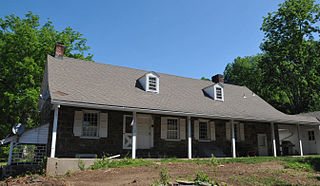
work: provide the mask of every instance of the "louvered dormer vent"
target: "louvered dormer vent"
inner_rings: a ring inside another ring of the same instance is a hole
[[[159,93],[159,77],[160,77],[157,73],[153,72],[148,72],[138,80],[141,85],[145,91],[150,92]]]

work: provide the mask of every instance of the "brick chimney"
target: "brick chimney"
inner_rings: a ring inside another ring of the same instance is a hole
[[[55,52],[55,58],[63,59],[65,46],[63,43],[58,42],[56,43]]]
[[[224,79],[223,75],[219,74],[218,74],[214,76],[212,76],[212,81],[215,83],[224,83]]]

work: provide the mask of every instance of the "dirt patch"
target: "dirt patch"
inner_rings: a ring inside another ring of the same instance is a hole
[[[51,177],[45,177],[37,175],[33,175],[31,176],[27,176],[23,177],[13,178],[10,177],[5,180],[6,181],[0,182],[0,186],[5,185],[37,185],[54,186],[52,185],[58,186],[62,186],[67,184],[63,181],[59,179]]]
[[[33,185],[149,185],[153,183],[155,179],[159,179],[159,175],[162,168],[166,168],[170,174],[173,180],[178,179],[183,179],[194,178],[197,170],[206,172],[210,177],[214,177],[217,181],[226,183],[229,185],[261,185],[265,184],[274,185],[288,184],[309,185],[320,185],[319,177],[319,172],[309,172],[297,171],[289,169],[285,169],[281,162],[267,162],[254,164],[232,163],[221,165],[215,168],[212,166],[205,164],[201,164],[181,162],[177,163],[158,164],[147,166],[119,168],[112,168],[97,170],[89,170],[75,173],[56,178],[48,177],[39,177],[35,182],[34,177],[29,177],[10,179],[0,183],[11,185],[20,185],[24,184]]]

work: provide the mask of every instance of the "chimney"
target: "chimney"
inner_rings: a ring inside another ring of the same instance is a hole
[[[64,52],[65,46],[63,43],[58,42],[56,43],[55,52],[55,58],[62,59],[63,59]]]
[[[212,76],[212,81],[215,83],[224,83],[224,79],[223,75],[219,74],[218,74],[214,76]]]

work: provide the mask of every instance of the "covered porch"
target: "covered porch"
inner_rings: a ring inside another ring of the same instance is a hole
[[[53,126],[50,130],[50,157],[66,158],[79,157],[89,158],[120,154],[122,156],[129,156],[134,159],[137,158],[155,158],[176,157],[181,158],[210,157],[212,153],[215,157],[258,156],[271,156],[283,155],[280,145],[279,133],[283,124],[278,123],[252,120],[230,119],[202,116],[188,115],[184,115],[180,113],[158,113],[115,110],[107,110],[99,108],[84,108],[65,106],[54,106]],[[74,123],[77,117],[75,113],[83,109],[103,113],[108,113],[107,117],[108,123],[107,127],[108,131],[107,137],[86,137],[74,135]],[[303,155],[302,151],[298,154]],[[291,123],[292,126],[298,126]]]

